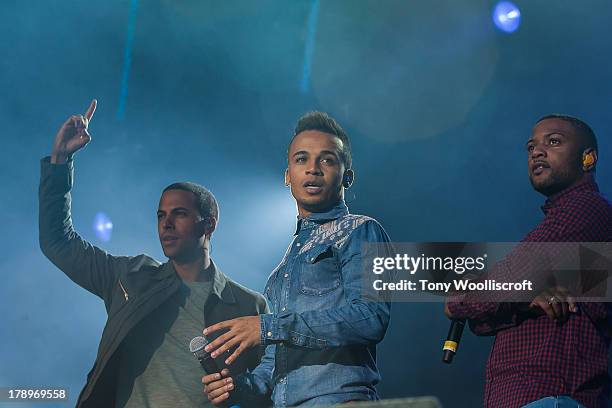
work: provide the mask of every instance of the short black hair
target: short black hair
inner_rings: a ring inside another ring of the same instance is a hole
[[[218,221],[219,219],[219,209],[217,201],[213,194],[207,189],[201,185],[191,182],[176,182],[164,188],[163,193],[169,190],[179,190],[188,191],[194,194],[196,201],[196,205],[202,218],[213,218]]]
[[[304,131],[314,130],[326,133],[338,137],[342,142],[342,149],[340,152],[340,158],[345,166],[346,169],[351,169],[352,165],[352,156],[350,142],[348,135],[338,122],[326,113],[318,111],[313,111],[305,114],[298,120],[294,130],[293,136],[289,144],[288,150],[297,135]]]
[[[598,145],[596,137],[594,132],[588,124],[582,120],[576,117],[570,115],[554,113],[553,114],[549,114],[542,117],[536,122],[536,124],[541,122],[547,119],[559,119],[567,122],[571,124],[574,128],[577,133],[580,137],[583,145],[583,149],[590,148],[595,149],[593,150],[598,151]]]

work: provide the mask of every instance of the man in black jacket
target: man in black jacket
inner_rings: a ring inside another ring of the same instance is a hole
[[[267,306],[262,296],[233,282],[220,271],[209,257],[209,243],[218,221],[218,205],[213,195],[203,187],[193,183],[174,183],[163,191],[157,211],[159,236],[163,251],[170,261],[162,264],[145,255],[133,256],[113,256],[83,240],[73,229],[70,212],[73,175],[72,155],[91,141],[88,126],[96,107],[95,99],[85,114],[72,116],[62,125],[56,137],[51,156],[41,161],[40,208],[39,214],[40,243],[43,253],[74,282],[103,299],[108,316],[95,362],[77,402],[78,407],[200,407],[210,405],[201,388],[202,369],[189,350],[189,340],[201,334],[203,328],[211,324],[241,316],[267,313]],[[232,366],[233,373],[257,366],[261,355],[258,349],[243,358],[238,367]],[[216,362],[223,368],[224,355]]]

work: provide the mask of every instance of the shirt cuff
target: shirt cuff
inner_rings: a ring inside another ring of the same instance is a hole
[[[73,170],[74,166],[72,158],[69,158],[65,163],[59,164],[52,164],[50,161],[50,156],[46,156],[40,160],[41,178],[41,183],[44,184],[51,183],[52,189],[53,191],[60,190],[63,192],[69,191],[72,186],[73,182]]]
[[[283,342],[287,342],[294,345],[308,348],[319,349],[325,348],[327,344],[327,340],[314,337],[310,335],[289,330],[290,322],[292,318],[291,314],[280,315],[272,314],[265,314],[260,315],[261,329],[261,344],[268,345]]]
[[[42,165],[44,166],[53,167],[68,167],[72,168],[73,164],[73,157],[68,157],[64,163],[51,163],[51,156],[45,156],[40,160]]]
[[[282,333],[281,334],[279,317],[273,314],[261,314],[260,317],[260,327],[261,345],[268,345],[273,344],[287,339],[286,332],[284,337]]]

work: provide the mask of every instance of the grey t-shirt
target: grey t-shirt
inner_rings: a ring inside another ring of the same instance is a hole
[[[116,401],[116,407],[129,408],[202,407],[213,406],[203,392],[201,377],[205,374],[198,361],[189,350],[189,344],[192,338],[202,335],[202,331],[205,326],[204,317],[204,305],[212,289],[212,280],[200,282],[184,282],[180,290],[139,323],[124,340],[119,368]]]

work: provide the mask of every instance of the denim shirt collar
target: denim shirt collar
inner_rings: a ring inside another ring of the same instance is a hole
[[[313,213],[308,216],[304,218],[298,218],[296,228],[294,235],[296,235],[300,232],[302,228],[311,228],[318,225],[322,224],[328,221],[337,219],[348,214],[349,214],[349,209],[342,198],[336,205],[329,210],[325,212],[319,213]]]

